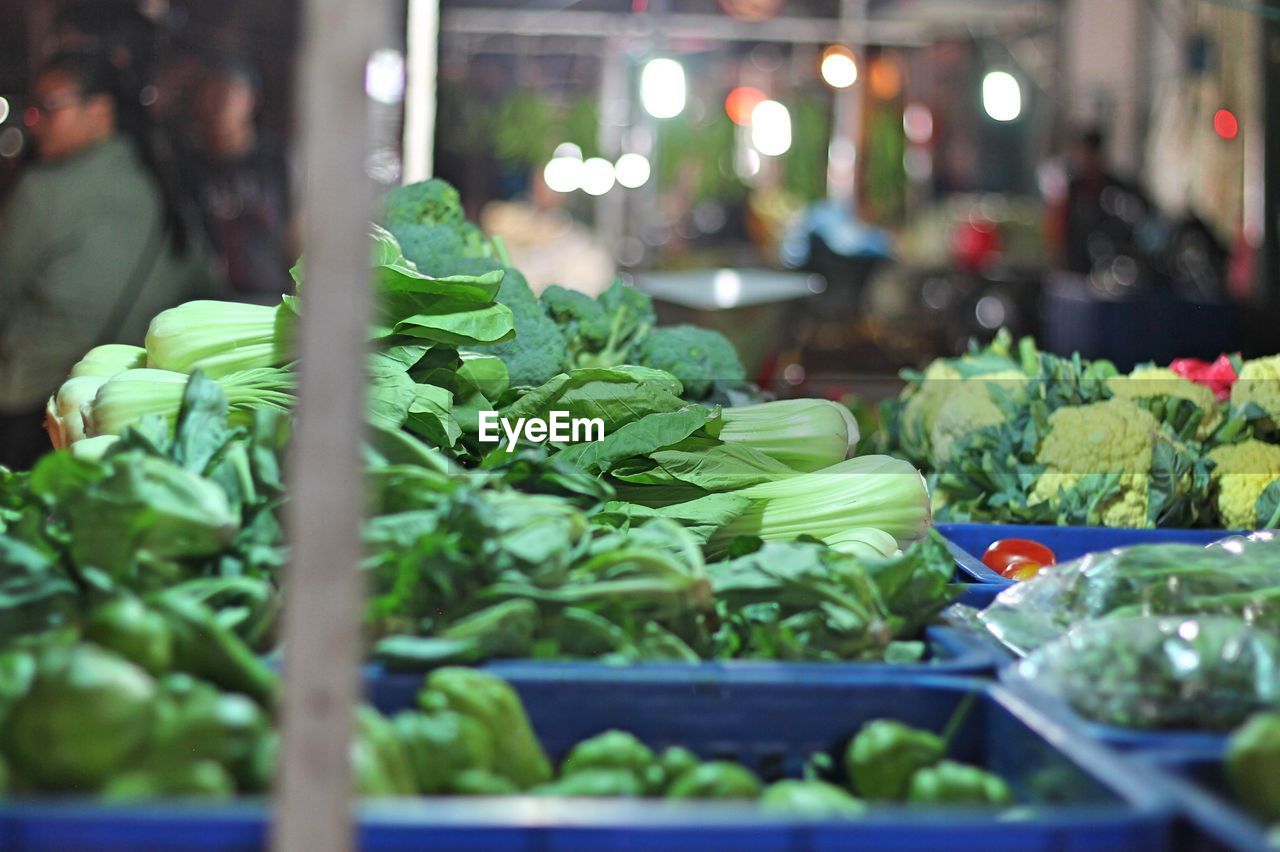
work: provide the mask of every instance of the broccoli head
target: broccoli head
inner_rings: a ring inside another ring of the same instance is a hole
[[[568,349],[571,365],[577,367],[612,367],[628,362],[634,344],[653,326],[654,314],[650,298],[645,294],[616,280],[597,300],[579,292],[553,285],[544,290],[541,297],[543,309],[560,327]]]
[[[507,268],[496,299],[512,311],[516,333],[513,339],[494,345],[475,347],[480,351],[500,357],[507,366],[512,386],[534,386],[542,384],[565,369],[565,341],[557,324],[547,317],[523,275],[515,269]]]
[[[384,195],[381,202],[381,221],[387,225],[420,224],[456,227],[466,222],[458,191],[445,181],[434,179],[406,185],[391,190]]]
[[[638,365],[666,371],[676,376],[683,384],[685,399],[700,400],[710,395],[718,383],[736,384],[745,381],[745,370],[732,343],[720,333],[690,325],[676,325],[653,330],[643,338],[633,352],[634,360]]]
[[[503,267],[493,258],[483,234],[472,225],[464,223],[459,227],[425,224],[392,224],[387,226],[388,231],[396,238],[406,259],[412,262],[422,273],[435,277],[455,275],[480,275]]]

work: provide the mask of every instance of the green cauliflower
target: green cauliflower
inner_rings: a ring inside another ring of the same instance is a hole
[[[1203,441],[1214,432],[1222,421],[1222,413],[1212,391],[1208,387],[1191,381],[1167,368],[1155,367],[1145,367],[1134,370],[1126,376],[1115,376],[1107,381],[1107,387],[1117,397],[1134,400],[1168,397],[1189,400],[1199,408],[1202,414],[1197,430],[1197,438]]]
[[[1269,428],[1275,428],[1280,421],[1280,354],[1246,361],[1239,372],[1238,379],[1232,387],[1230,402],[1233,407],[1253,406],[1260,410],[1262,423]]]
[[[1114,398],[1103,402],[1060,408],[1048,416],[1049,431],[1042,442],[1036,458],[1045,468],[1032,490],[1030,501],[1056,503],[1062,493],[1075,487],[1085,475],[1093,473],[1119,473],[1121,490],[1101,507],[1101,522],[1108,527],[1139,528],[1153,526],[1148,518],[1148,484],[1155,440],[1160,426],[1153,414],[1126,399]]]
[[[986,427],[1000,425],[1006,418],[996,402],[995,390],[1015,391],[1021,389],[1029,379],[1020,370],[1004,370],[981,376],[949,383],[937,407],[929,431],[930,460],[935,470],[940,470],[948,464],[953,443],[970,432]]]
[[[735,384],[745,381],[745,370],[732,343],[720,333],[690,325],[675,325],[654,330],[642,339],[634,351],[634,359],[638,365],[669,372],[682,382],[685,399],[700,400],[709,397],[718,383]]]
[[[1208,456],[1216,465],[1213,472],[1214,484],[1214,500],[1223,526],[1228,529],[1251,530],[1269,519],[1258,517],[1257,504],[1264,491],[1273,483],[1280,481],[1280,446],[1256,440],[1248,440],[1238,444],[1221,446],[1209,451]]]

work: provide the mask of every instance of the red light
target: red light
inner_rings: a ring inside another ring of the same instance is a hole
[[[32,106],[33,107],[27,107],[24,112],[24,124],[28,127],[34,127],[39,121],[40,112],[36,107]]]
[[[1237,136],[1239,129],[1238,118],[1229,110],[1224,108],[1216,111],[1213,118],[1213,127],[1216,133],[1221,137],[1228,140],[1233,139]]]
[[[725,101],[725,109],[728,116],[735,124],[746,126],[750,124],[752,112],[759,103],[767,99],[766,93],[754,87],[738,87],[729,92]]]

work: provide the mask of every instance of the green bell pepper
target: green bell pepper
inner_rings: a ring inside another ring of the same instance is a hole
[[[820,780],[784,780],[775,783],[766,788],[760,799],[760,806],[765,812],[807,819],[821,819],[862,816],[867,812],[867,806],[840,787]]]
[[[1239,800],[1254,814],[1267,821],[1280,821],[1280,713],[1266,712],[1255,714],[1233,733],[1229,742],[1225,762],[1226,775]]]
[[[662,751],[646,770],[642,777],[647,795],[664,795],[673,782],[687,772],[697,767],[699,760],[693,752],[686,748],[678,746],[670,746]]]
[[[627,769],[614,767],[582,768],[558,780],[533,788],[530,792],[536,795],[572,797],[637,797],[643,795],[644,791],[643,785],[635,773]]]
[[[405,711],[398,714],[392,720],[396,735],[414,773],[418,790],[421,794],[437,794],[447,791],[454,776],[465,770],[493,771],[495,763],[493,738],[485,727],[472,718],[446,710],[428,714],[414,711]]]
[[[356,709],[356,736],[358,742],[366,744],[372,752],[373,758],[381,769],[387,792],[381,795],[407,796],[418,794],[416,774],[409,758],[402,746],[394,726],[387,718],[370,706],[362,705]]]
[[[168,625],[161,615],[150,610],[136,597],[128,596],[114,599],[96,608],[89,616],[85,629],[85,639],[114,652],[140,666],[157,678],[170,670],[173,657],[173,641]]]
[[[492,736],[495,748],[494,772],[506,777],[520,789],[526,789],[549,780],[552,776],[551,765],[527,718],[524,708],[514,689],[500,678],[474,669],[448,667],[434,671],[428,676],[424,692],[419,697],[420,706],[427,711],[442,705],[455,712],[479,721]]]
[[[754,774],[739,764],[727,761],[710,761],[699,765],[679,776],[669,787],[667,797],[675,799],[754,799],[760,794],[761,784]]]
[[[914,804],[970,805],[1005,805],[1012,801],[1012,793],[1002,778],[981,769],[947,760],[943,760],[934,766],[919,769],[911,778],[907,795],[907,802]]]
[[[188,762],[131,770],[112,777],[102,788],[102,797],[108,801],[121,801],[165,797],[199,797],[224,799],[234,797],[236,790],[234,780],[220,764],[213,760],[197,759]]]
[[[231,773],[240,789],[246,792],[260,792],[265,789],[253,764],[255,753],[269,729],[269,722],[261,708],[248,697],[234,693],[221,693],[213,686],[182,673],[168,675],[161,681],[162,695],[158,706],[153,751],[158,754],[182,756],[185,760],[206,759],[217,761]]]
[[[846,748],[844,763],[854,792],[869,800],[900,800],[905,797],[911,778],[918,770],[933,765],[944,757],[946,750],[943,740],[931,732],[915,729],[895,720],[881,719],[866,723]]]
[[[458,773],[451,780],[448,792],[456,795],[479,796],[501,796],[517,794],[521,791],[509,778],[488,770],[470,769]]]
[[[146,750],[153,732],[158,690],[154,679],[138,666],[91,644],[47,649],[36,661],[37,670],[30,689],[12,705],[0,733],[4,755],[16,780],[39,789],[55,791],[92,791]]]
[[[642,778],[654,761],[654,753],[633,735],[624,731],[610,730],[578,743],[563,762],[561,772],[566,776],[585,770],[598,769],[619,769],[628,771]]]

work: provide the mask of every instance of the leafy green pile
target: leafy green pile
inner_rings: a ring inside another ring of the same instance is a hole
[[[1228,617],[1170,617],[1140,616],[1108,618],[1084,623],[1062,637],[1038,649],[1005,673],[1007,679],[1062,699],[1084,717],[1107,724],[1146,729],[1226,730],[1240,723],[1253,712],[1273,706],[1280,698],[1280,643],[1273,634]]]
[[[731,392],[746,392],[745,371],[731,342],[716,332],[691,326],[656,328],[656,316],[649,296],[618,281],[596,298],[552,284],[537,298],[519,271],[510,267],[476,227],[465,220],[457,191],[436,178],[391,190],[383,199],[381,217],[388,232],[397,241],[404,257],[422,273],[435,277],[503,273],[497,301],[512,312],[516,337],[510,340],[472,341],[475,350],[498,356],[507,366],[512,388],[542,386],[558,374],[580,368],[609,368],[630,364],[667,371],[679,377],[686,400],[722,400]]]

